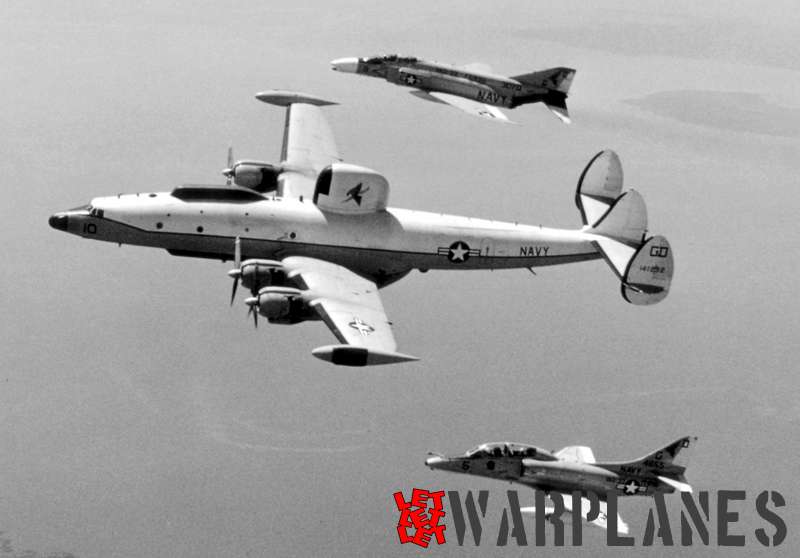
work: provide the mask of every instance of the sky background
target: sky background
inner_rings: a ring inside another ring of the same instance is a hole
[[[800,403],[797,276],[800,132],[800,12],[789,2],[604,2],[348,2],[3,2],[0,6],[0,173],[3,181],[0,357],[0,556],[137,557],[141,556],[412,555],[418,551],[398,545],[392,492],[418,487],[450,490],[489,489],[498,500],[509,485],[425,469],[426,451],[460,453],[485,441],[512,440],[549,448],[590,444],[599,459],[633,459],[686,434],[700,436],[687,475],[696,490],[748,490],[736,531],[748,537],[745,549],[640,547],[649,500],[626,498],[620,508],[638,542],[635,550],[606,549],[603,531],[584,530],[584,548],[548,549],[562,555],[794,555],[800,531]],[[184,182],[220,183],[229,143],[239,157],[278,161],[284,112],[256,101],[252,95],[269,87],[302,90],[342,103],[325,110],[345,160],[380,170],[390,181],[392,206],[571,228],[581,225],[573,190],[584,164],[602,148],[614,148],[622,158],[626,186],[637,189],[647,201],[651,232],[670,238],[677,268],[669,298],[653,308],[625,304],[616,278],[602,261],[528,271],[413,273],[382,293],[401,350],[422,357],[419,363],[360,369],[333,367],[310,356],[310,349],[334,341],[322,323],[252,328],[241,300],[229,308],[228,263],[171,257],[164,251],[86,241],[47,227],[48,215],[106,194],[169,189]],[[522,106],[509,114],[521,126],[496,125],[417,98],[386,82],[330,72],[330,59],[393,52],[456,63],[482,62],[509,76],[558,65],[578,69],[568,103],[574,124],[565,127],[541,105]],[[755,496],[764,489],[780,490],[789,505],[779,511],[790,536],[778,550],[762,548],[752,529],[771,528],[755,511]],[[446,545],[430,554],[526,555],[540,550]],[[496,534],[500,512],[493,510],[486,529]],[[519,486],[524,503],[532,506],[533,492]]]

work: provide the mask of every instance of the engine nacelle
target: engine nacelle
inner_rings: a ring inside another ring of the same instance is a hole
[[[227,172],[236,185],[249,188],[262,193],[276,190],[278,186],[278,177],[280,173],[280,169],[273,165],[267,163],[252,161],[239,161]]]
[[[256,302],[259,314],[267,318],[270,323],[291,324],[318,318],[313,309],[309,308],[303,295],[303,291],[289,287],[279,287],[271,286],[262,288],[258,293]]]
[[[281,263],[273,260],[253,259],[242,261],[240,278],[243,286],[253,292],[259,292],[263,287],[272,286],[282,286],[286,284],[287,280],[286,274]]]
[[[388,181],[380,174],[368,168],[344,163],[335,163],[322,170],[317,179],[313,201],[322,210],[335,213],[348,214],[367,214],[385,210],[388,201],[389,189]]]

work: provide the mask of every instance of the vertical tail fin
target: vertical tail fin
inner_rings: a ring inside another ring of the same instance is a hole
[[[532,85],[555,91],[562,93],[567,96],[577,70],[564,67],[556,67],[521,75],[513,76],[511,78],[527,85]]]
[[[599,465],[607,469],[628,477],[633,476],[641,478],[656,478],[664,485],[680,492],[691,492],[692,490],[684,475],[688,462],[690,450],[697,441],[697,437],[685,436],[666,446],[640,458],[629,462],[604,463]],[[644,484],[632,479],[630,491],[625,494],[646,493],[651,489],[646,489],[649,483]]]
[[[685,436],[660,449],[657,450],[639,459],[634,462],[663,475],[672,470],[680,468],[681,472],[686,469],[692,448],[697,440],[697,437],[691,436]]]
[[[594,156],[581,175],[575,197],[584,225],[584,231],[622,282],[621,291],[623,297],[627,302],[638,305],[656,304],[667,296],[674,269],[672,251],[667,239],[662,236],[647,237],[647,210],[641,195],[632,190],[622,193],[623,175],[621,164],[617,155],[612,150],[605,150]]]
[[[621,163],[617,154],[611,150],[605,150],[598,153],[592,158],[583,171],[579,179],[575,199],[584,225],[594,225],[609,209],[614,202],[621,194],[623,185],[623,173]]]
[[[576,72],[573,68],[557,67],[530,73],[513,76],[512,78],[526,85],[543,89],[542,94],[537,94],[525,102],[541,101],[560,119],[566,123],[571,123],[566,104],[566,99]]]

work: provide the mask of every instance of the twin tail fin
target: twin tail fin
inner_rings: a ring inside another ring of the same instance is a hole
[[[622,193],[623,174],[619,157],[610,149],[597,154],[589,163],[580,177],[575,198],[584,226],[584,231],[621,281],[621,294],[627,302],[638,305],[651,305],[663,300],[668,294],[674,270],[674,264],[671,246],[664,236],[647,236],[647,212],[643,197],[633,189]]]

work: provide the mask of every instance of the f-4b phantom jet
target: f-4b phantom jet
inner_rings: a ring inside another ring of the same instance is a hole
[[[525,104],[542,102],[558,117],[566,123],[570,122],[566,104],[567,95],[575,74],[575,69],[559,67],[508,77],[494,74],[487,65],[478,63],[461,66],[456,66],[404,56],[387,55],[367,58],[348,57],[331,61],[332,70],[383,78],[392,83],[416,88],[411,93],[420,98],[431,101],[449,104],[476,116],[508,122],[508,117],[496,107],[514,108]]]
[[[642,197],[633,190],[622,193],[622,170],[617,155],[607,150],[594,157],[580,179],[576,200],[585,225],[580,230],[562,230],[388,207],[389,183],[379,172],[342,161],[321,107],[332,103],[307,95],[282,91],[258,93],[257,99],[287,108],[281,163],[230,160],[223,173],[230,183],[221,185],[184,185],[167,192],[151,192],[95,198],[86,206],[54,214],[49,222],[53,228],[90,239],[161,248],[174,255],[234,261],[232,304],[239,283],[252,293],[245,301],[256,321],[260,314],[275,324],[293,324],[308,320],[323,320],[340,342],[312,350],[313,355],[336,364],[358,366],[417,360],[399,352],[377,289],[402,278],[412,270],[503,269],[536,267],[605,258],[621,281],[621,294],[630,304],[656,304],[667,295],[673,271],[672,254],[667,240],[660,236],[646,237],[647,215]]]
[[[610,492],[620,496],[651,496],[657,492],[667,493],[693,491],[684,476],[687,459],[687,451],[696,441],[697,437],[684,437],[637,460],[626,462],[596,462],[592,449],[584,446],[569,446],[554,452],[530,445],[505,442],[483,444],[458,457],[430,454],[425,463],[430,469],[470,474],[523,484],[546,493],[552,498],[553,493],[560,493],[565,511],[572,511],[572,495],[573,491],[592,492],[597,495],[596,518],[591,523],[607,530],[607,496]],[[581,514],[585,519],[593,503],[585,495],[581,500]],[[628,527],[617,514],[616,525],[618,533],[628,534]],[[535,513],[535,507],[524,507],[522,513]],[[553,507],[547,507],[545,514],[553,513]]]

